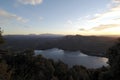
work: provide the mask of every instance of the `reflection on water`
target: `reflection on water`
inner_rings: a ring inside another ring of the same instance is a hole
[[[106,58],[101,57],[89,56],[87,55],[80,52],[81,51],[71,52],[67,52],[63,50],[55,48],[51,49],[45,50],[35,50],[35,55],[39,55],[40,54],[47,58],[50,58],[56,60],[54,61],[60,60],[69,65],[69,66],[78,65],[82,65],[88,68],[98,68],[103,66],[107,66],[109,64],[105,63],[109,60]]]

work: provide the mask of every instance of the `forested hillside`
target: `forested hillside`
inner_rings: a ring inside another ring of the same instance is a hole
[[[77,51],[79,50],[84,53],[91,55],[104,56],[105,53],[108,48],[112,46],[116,42],[117,38],[111,37],[95,36],[83,36],[77,35],[71,36],[73,35],[67,36],[46,36],[42,35],[44,36],[36,35],[7,35],[9,36],[4,36],[5,41],[6,43],[4,44],[4,48],[16,50],[34,49],[43,49],[58,48],[65,50],[72,51]]]
[[[34,56],[34,52],[31,50],[27,50],[19,52],[14,52],[2,50],[0,52],[0,80],[119,80],[120,78],[120,65],[119,67],[120,59],[120,43],[118,43],[118,44],[109,49],[107,55],[109,59],[109,65],[108,67],[104,67],[97,69],[88,69],[82,66],[78,65],[76,65],[70,68],[68,65],[60,61],[54,62],[53,60],[44,58],[40,55],[36,56]]]

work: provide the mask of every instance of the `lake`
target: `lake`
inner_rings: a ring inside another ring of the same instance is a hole
[[[39,55],[40,54],[46,58],[53,59],[55,61],[61,60],[62,61],[67,64],[68,64],[69,67],[72,67],[74,65],[80,65],[84,66],[88,68],[98,68],[103,66],[107,66],[109,64],[105,63],[109,60],[108,59],[103,57],[89,56],[85,54],[84,54],[79,51],[70,52],[62,50],[57,48],[52,48],[54,49],[42,50],[35,50],[35,55]]]

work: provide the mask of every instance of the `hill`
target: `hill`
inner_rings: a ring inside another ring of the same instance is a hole
[[[97,36],[89,36],[73,35],[69,35],[65,36],[59,35],[49,35],[45,34],[47,35],[8,35],[4,36],[4,38],[6,42],[6,44],[4,44],[4,48],[8,48],[8,49],[10,48],[16,50],[33,49],[43,49],[41,50],[53,48],[58,48],[69,51],[77,51],[79,50],[84,53],[91,55],[103,56],[108,48],[112,46],[113,46],[117,39],[117,37],[113,37]]]

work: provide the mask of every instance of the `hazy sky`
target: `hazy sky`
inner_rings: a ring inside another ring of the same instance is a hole
[[[4,30],[4,34],[41,34],[45,33],[60,34],[72,34],[91,35],[120,35],[120,0],[0,0],[0,27]]]

